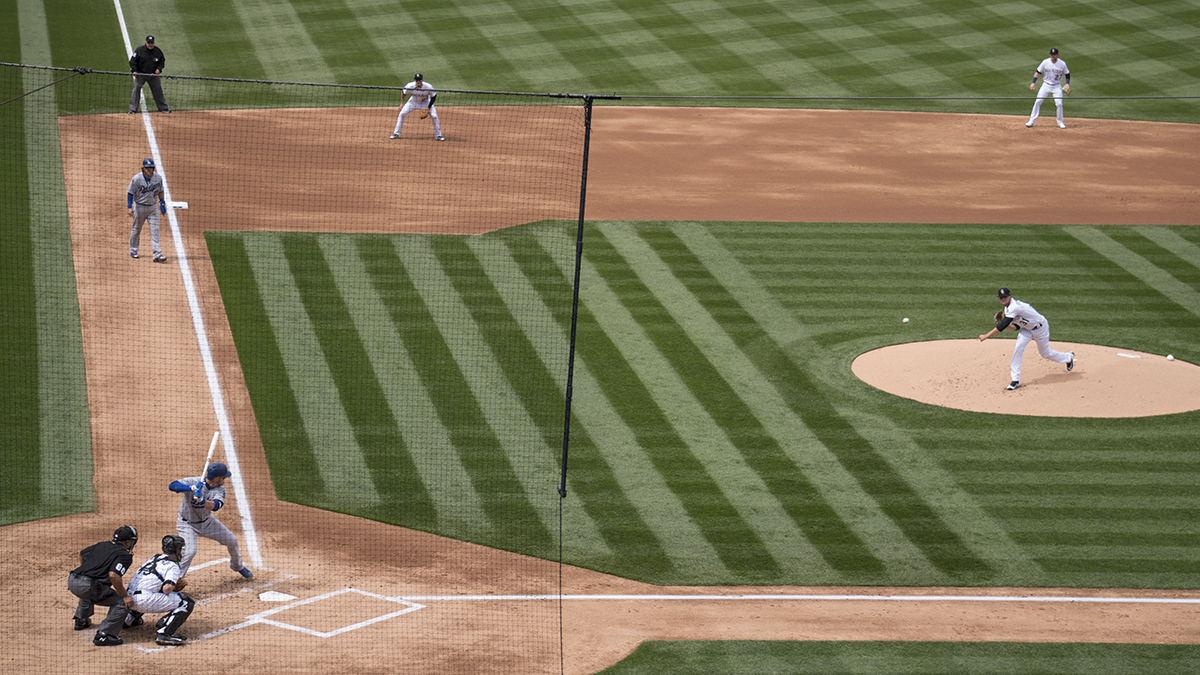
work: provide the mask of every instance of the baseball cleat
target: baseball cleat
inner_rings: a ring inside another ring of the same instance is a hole
[[[395,133],[390,136],[390,139],[396,139],[400,138],[400,135]]]
[[[118,646],[123,644],[123,640],[118,636],[106,634],[102,632],[97,632],[93,639],[93,644],[97,646]]]
[[[1060,122],[1059,121],[1058,126],[1060,129],[1065,129],[1066,127],[1065,123]]]
[[[165,646],[184,645],[187,641],[186,637],[175,635],[166,635],[158,632],[155,639],[156,644]]]
[[[438,141],[445,141],[445,137],[439,135],[434,138]]]
[[[1007,386],[1006,390],[1010,391],[1016,389],[1020,386],[1020,382],[1014,380]]]
[[[254,575],[248,568],[244,567],[239,570],[239,574],[245,578],[252,579]]]
[[[77,618],[79,617],[74,617],[74,630],[78,631],[87,629],[92,625],[91,620],[87,618],[83,619]]]
[[[166,256],[161,254],[156,254],[153,258],[153,262],[160,263],[165,263],[167,260]]]
[[[1034,124],[1031,120],[1029,123],[1028,121],[1025,125],[1027,128],[1031,128],[1035,125]]]
[[[1071,360],[1067,364],[1067,371],[1070,372],[1072,371],[1075,363],[1075,357],[1074,352],[1071,352]]]
[[[131,258],[135,259],[139,258],[138,252],[135,250],[131,250],[133,251],[130,251]]]

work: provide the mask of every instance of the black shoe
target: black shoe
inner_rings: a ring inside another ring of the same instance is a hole
[[[186,644],[187,638],[183,636],[175,635],[166,635],[162,633],[157,633],[155,640],[156,644],[160,645],[169,646],[182,645]]]
[[[92,624],[90,618],[86,618],[82,619],[78,617],[74,617],[74,630],[78,631],[88,629]]]
[[[93,639],[93,644],[97,646],[118,646],[123,644],[123,640],[119,636],[106,634],[99,631]]]
[[[1007,390],[1009,391],[1017,389],[1020,385],[1019,381],[1014,380],[1007,386]]]
[[[1071,352],[1071,359],[1067,365],[1067,371],[1070,372],[1072,371],[1075,363],[1075,357],[1074,352]]]

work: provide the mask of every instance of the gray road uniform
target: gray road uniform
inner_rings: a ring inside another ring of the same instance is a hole
[[[236,536],[216,518],[215,513],[223,507],[226,501],[226,489],[224,485],[211,486],[206,478],[211,479],[214,474],[223,475],[229,473],[224,464],[217,463],[209,466],[207,478],[199,475],[171,482],[169,489],[182,494],[182,501],[178,511],[177,532],[186,541],[180,563],[181,575],[186,575],[196,554],[199,536],[209,538],[226,547],[230,558],[230,568],[251,579],[253,574],[243,565]],[[199,504],[210,501],[214,507],[211,511]],[[219,472],[213,471],[219,467]]]
[[[164,184],[162,178],[154,171],[155,167],[153,160],[148,158],[143,161],[143,170],[131,179],[127,192],[127,208],[133,213],[133,219],[129,243],[131,257],[137,258],[141,232],[144,224],[149,221],[154,261],[159,262],[165,261],[160,244],[159,216],[166,213]],[[150,175],[146,176],[146,169],[150,169]]]

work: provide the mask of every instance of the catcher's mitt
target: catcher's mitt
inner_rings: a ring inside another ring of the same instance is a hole
[[[422,110],[419,114],[419,118],[422,119],[426,119],[429,117],[429,113],[428,109],[424,109],[426,110]]]
[[[1064,95],[1069,96],[1071,92],[1071,86],[1068,82],[1068,84],[1064,84],[1063,89],[1063,91]]]

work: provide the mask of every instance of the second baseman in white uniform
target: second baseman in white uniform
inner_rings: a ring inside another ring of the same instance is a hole
[[[416,73],[412,82],[406,84],[401,94],[402,104],[391,139],[399,139],[406,115],[415,110],[427,110],[433,121],[433,126],[436,140],[441,141],[445,140],[441,133],[439,116],[434,105],[437,94],[430,84],[424,82],[422,73]]]
[[[1040,114],[1040,109],[1045,98],[1052,95],[1056,104],[1057,123],[1060,128],[1065,128],[1063,113],[1063,89],[1064,79],[1069,88],[1070,78],[1070,72],[1065,62],[1058,57],[1058,48],[1051,48],[1049,57],[1043,60],[1036,70],[1030,86],[1031,91],[1035,88],[1039,74],[1044,75],[1042,84],[1035,101],[1027,127],[1033,127]]]
[[[143,624],[143,614],[165,614],[157,623],[156,643],[162,645],[180,645],[186,643],[186,638],[175,633],[193,612],[195,601],[180,591],[187,582],[182,577],[179,561],[186,545],[182,537],[167,534],[162,541],[162,553],[152,557],[139,568],[129,585],[128,591],[134,600],[133,606],[125,621],[127,627],[134,627]]]
[[[253,578],[253,573],[243,565],[236,536],[214,516],[224,506],[226,498],[225,480],[232,475],[225,464],[218,462],[207,467],[205,476],[190,477],[174,481],[168,486],[171,491],[184,494],[178,513],[177,530],[185,542],[180,565],[182,574],[186,575],[197,550],[198,538],[203,536],[224,545],[229,553],[231,569],[238,572],[245,578]]]
[[[1006,390],[1014,390],[1020,386],[1023,352],[1031,340],[1036,342],[1039,353],[1045,359],[1067,364],[1067,370],[1071,372],[1075,363],[1074,352],[1065,353],[1051,349],[1049,345],[1050,335],[1048,320],[1029,304],[1012,298],[1009,288],[999,288],[998,299],[1004,307],[1004,317],[991,332],[977,336],[981,342],[1000,333],[1011,326],[1016,326],[1019,330],[1010,366],[1011,381]]]

